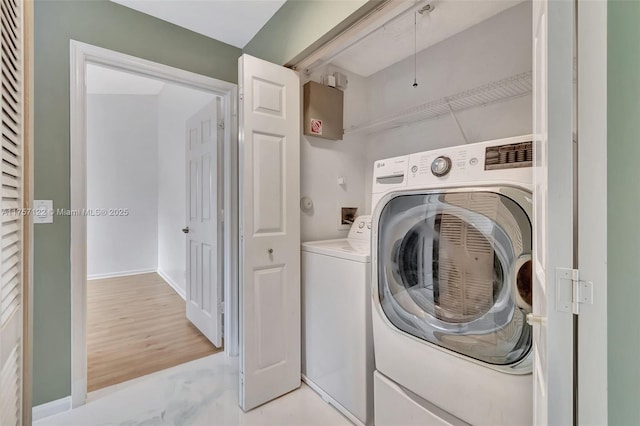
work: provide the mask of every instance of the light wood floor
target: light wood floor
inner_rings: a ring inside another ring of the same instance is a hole
[[[186,319],[186,305],[184,300],[156,273],[87,281],[87,314],[88,388],[89,392],[145,375],[206,356],[223,350],[214,346]]]

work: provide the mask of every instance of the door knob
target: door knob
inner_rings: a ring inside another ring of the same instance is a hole
[[[271,248],[269,248],[268,251],[269,254],[272,255],[274,250]]]
[[[190,231],[188,226],[184,228],[182,228],[182,232],[186,234],[188,234]]]

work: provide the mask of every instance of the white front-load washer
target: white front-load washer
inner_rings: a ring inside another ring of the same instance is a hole
[[[303,380],[326,400],[333,405],[355,424],[370,425],[373,421],[373,341],[371,323],[370,246],[371,216],[358,216],[351,227],[348,238],[303,243],[301,248],[302,278],[302,366]]]
[[[532,424],[532,330],[524,318],[531,310],[532,192],[532,136],[525,136],[448,148],[377,161],[374,165],[372,208],[372,315],[375,355],[375,416],[377,425],[419,424],[528,425]]]

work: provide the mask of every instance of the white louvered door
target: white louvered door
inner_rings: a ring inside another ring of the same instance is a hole
[[[23,266],[22,262],[23,250],[23,217],[19,211],[23,206],[23,118],[24,98],[23,83],[24,79],[23,60],[23,2],[19,0],[0,0],[0,38],[1,60],[0,64],[1,98],[1,139],[0,162],[2,186],[0,192],[0,207],[2,211],[0,218],[1,269],[0,290],[0,425],[5,426],[19,425],[23,423],[22,407],[23,319]]]

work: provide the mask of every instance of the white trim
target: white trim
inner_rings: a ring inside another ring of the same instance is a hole
[[[239,356],[239,275],[238,271],[239,235],[238,174],[238,90],[234,90],[228,99],[224,99],[225,144],[223,156],[225,165],[224,170],[224,205],[223,220],[224,224],[223,235],[224,245],[223,249],[224,257],[223,271],[225,284],[223,297],[224,303],[224,328],[223,332],[225,353],[229,356]]]
[[[323,66],[329,63],[339,55],[346,51],[378,29],[383,27],[396,19],[396,17],[403,15],[412,9],[417,10],[426,0],[416,1],[412,3],[398,2],[390,0],[385,0],[363,17],[336,36],[305,57],[293,64],[293,69],[309,74]]]
[[[34,272],[34,233],[33,218],[30,214],[24,218],[23,226],[28,230],[28,240],[23,242],[27,248],[28,267],[24,281],[25,289],[27,296],[24,307],[27,311],[25,329],[26,337],[23,333],[23,342],[24,372],[22,376],[23,396],[23,420],[27,425],[33,420],[32,415],[30,419],[24,414],[32,404],[33,400],[33,349],[34,287],[33,282]],[[34,86],[34,36],[33,32],[34,20],[34,4],[23,3],[23,19],[27,19],[24,24],[29,33],[25,38],[26,45],[24,47],[29,69],[27,73],[29,79],[24,81],[28,94],[28,109],[27,113],[28,118],[25,124],[28,128],[28,137],[26,141],[27,154],[24,159],[28,175],[23,176],[25,186],[28,190],[28,197],[25,201],[28,208],[34,206]]]
[[[87,280],[92,280],[110,278],[122,277],[127,276],[131,276],[157,272],[157,268],[148,268],[146,269],[123,271],[101,274],[95,274],[87,276]]]
[[[578,98],[577,112],[578,130],[578,177],[577,181],[578,203],[578,267],[581,279],[593,282],[593,305],[581,305],[578,317],[578,406],[577,423],[582,424],[608,424],[608,407],[606,394],[602,391],[607,389],[607,258],[607,109],[607,1],[602,1],[577,2],[578,26],[578,66],[577,86]]]
[[[78,216],[75,220],[71,218],[71,367],[71,388],[72,408],[86,403],[87,381],[86,320],[86,285],[87,267],[86,234],[87,230],[86,219]],[[71,65],[70,72],[70,208],[81,210],[87,205],[86,198],[86,145],[85,141],[86,129],[86,60],[81,49],[72,42],[70,52]]]
[[[225,340],[225,352],[230,356],[238,353],[236,334],[238,329],[237,306],[232,306],[237,300],[238,287],[237,276],[237,253],[233,250],[238,244],[232,239],[237,237],[237,203],[232,202],[238,198],[232,191],[237,180],[237,162],[233,161],[237,148],[237,85],[154,62],[76,41],[70,39],[70,169],[71,209],[80,210],[86,207],[86,64],[91,63],[139,74],[216,94],[224,99],[225,111],[225,139],[224,143],[225,159],[228,155],[231,177],[225,188],[225,201],[232,201],[225,210],[225,238],[230,236],[231,240],[225,239],[226,261],[224,291],[230,297],[225,297],[225,312],[229,313],[225,318],[225,335],[232,338]],[[87,277],[86,240],[86,216],[71,216],[71,388],[72,408],[85,404],[87,395],[86,324],[86,281]]]
[[[156,271],[161,278],[184,300],[186,301],[186,291],[181,288],[169,275],[163,272],[159,269]]]
[[[48,417],[68,411],[71,409],[71,402],[72,400],[71,395],[63,398],[45,403],[32,408],[32,420],[35,422],[44,418]]]
[[[341,404],[332,397],[316,384],[306,376],[303,373],[301,376],[303,382],[313,390],[327,403],[332,406],[356,426],[365,426],[363,422],[359,419]]]

